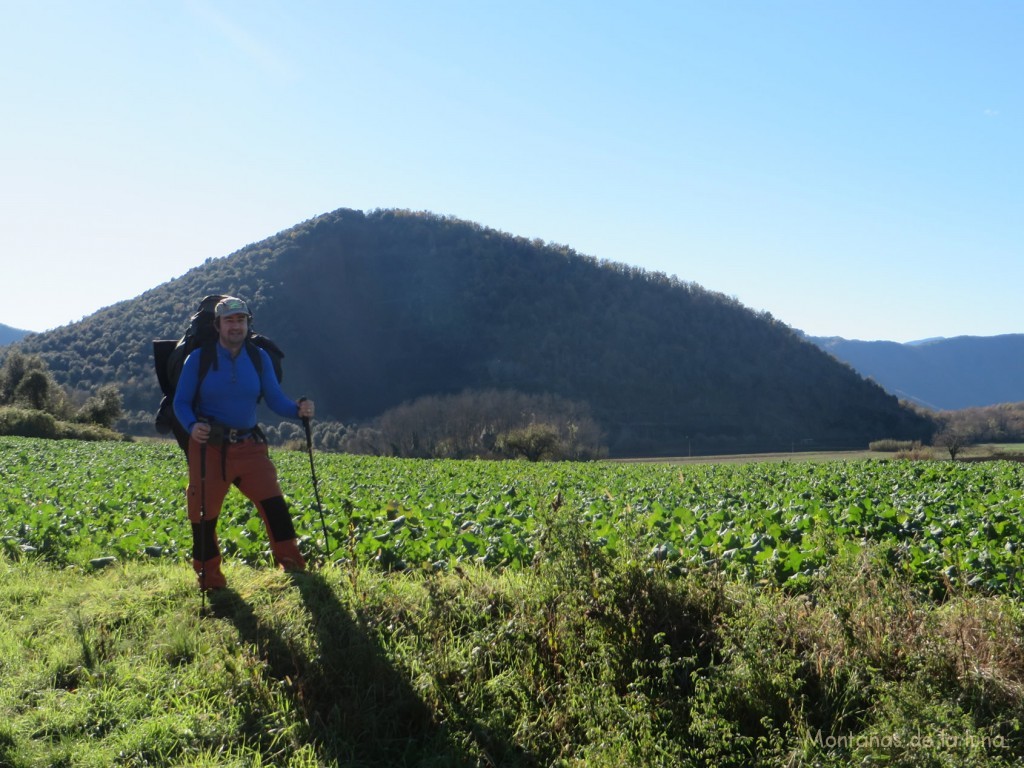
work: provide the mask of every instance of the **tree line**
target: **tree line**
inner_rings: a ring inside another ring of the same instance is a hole
[[[392,456],[450,458],[523,458],[531,461],[546,460],[585,460],[601,458],[607,454],[602,432],[585,405],[550,395],[530,395],[513,391],[466,391],[452,396],[427,396],[389,410],[370,423],[348,431],[338,446],[340,450],[351,453]]]
[[[954,460],[963,448],[976,443],[1011,443],[1024,442],[1024,402],[1015,402],[989,406],[937,412],[933,417],[937,426],[934,442],[946,448]]]

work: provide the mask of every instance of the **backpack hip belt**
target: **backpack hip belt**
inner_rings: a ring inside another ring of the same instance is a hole
[[[220,448],[222,480],[227,481],[226,466],[228,449],[231,445],[240,443],[248,440],[252,440],[258,443],[267,443],[266,437],[258,425],[246,430],[240,430],[226,427],[220,424],[210,423],[211,429],[207,443]]]
[[[266,437],[258,425],[248,429],[238,429],[230,428],[217,424],[211,424],[211,429],[208,441],[210,444],[221,446],[239,443],[248,440],[253,440],[256,442],[266,442]]]

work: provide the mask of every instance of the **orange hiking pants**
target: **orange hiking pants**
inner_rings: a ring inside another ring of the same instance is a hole
[[[200,588],[216,589],[227,585],[220,568],[221,558],[216,531],[217,522],[224,499],[231,486],[235,485],[256,507],[266,528],[275,562],[287,570],[305,570],[305,562],[296,544],[296,535],[289,511],[279,484],[276,469],[269,457],[268,445],[252,439],[226,445],[207,444],[205,450],[206,467],[204,479],[201,458],[204,448],[194,440],[189,440],[189,481],[187,495],[188,514],[193,534],[193,566],[200,580]]]

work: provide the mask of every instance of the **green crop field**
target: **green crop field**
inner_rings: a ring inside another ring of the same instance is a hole
[[[278,451],[275,456],[306,552],[315,559],[330,549],[331,559],[378,564],[382,569],[445,568],[468,562],[495,568],[519,568],[532,561],[555,513],[575,519],[595,546],[612,555],[635,550],[677,574],[710,566],[752,582],[798,587],[839,553],[871,542],[889,547],[895,563],[911,581],[933,592],[968,587],[1011,596],[1021,596],[1024,467],[1011,461],[977,463],[878,461],[668,465],[658,464],[478,462],[403,460],[317,454],[315,459],[329,540],[325,543],[320,515],[314,499],[308,454]],[[29,553],[54,563],[79,565],[153,557],[187,558],[191,544],[184,514],[184,461],[177,449],[165,444],[93,444],[8,438],[0,441],[0,538],[11,557]],[[225,555],[253,565],[267,561],[265,534],[249,503],[234,491],[225,506],[219,530]]]
[[[291,576],[271,567],[265,532],[249,502],[233,490],[219,526],[229,587],[200,600],[190,561],[191,537],[185,514],[185,463],[177,446],[161,443],[97,443],[0,438],[0,766],[19,768],[150,766],[185,768],[444,766],[532,768],[950,766],[1012,766],[1024,762],[1024,612],[1021,601],[1024,464],[1012,461],[784,460],[741,463],[551,463],[406,460],[315,454],[324,521],[314,497],[308,453],[273,453],[312,570]]]

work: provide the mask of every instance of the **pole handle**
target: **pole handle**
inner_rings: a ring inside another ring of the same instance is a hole
[[[300,417],[303,424],[306,436],[307,448],[311,450],[312,444],[311,427],[310,418],[308,417]],[[303,396],[296,401],[300,404],[309,399]]]
[[[331,555],[329,539],[322,502],[320,498],[318,483],[314,462],[311,429],[310,421],[309,417],[302,417],[302,421],[305,429],[307,449],[309,459],[314,496],[317,504],[320,515],[324,537],[324,541],[327,557]],[[308,399],[304,396],[299,398],[298,402],[301,403]]]

